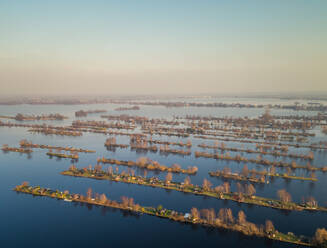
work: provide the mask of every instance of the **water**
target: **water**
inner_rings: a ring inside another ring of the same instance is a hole
[[[264,224],[266,219],[271,219],[278,230],[284,232],[293,232],[298,235],[312,236],[318,227],[327,227],[327,213],[297,212],[288,212],[226,201],[161,189],[103,181],[63,176],[58,173],[68,168],[71,163],[68,159],[49,159],[45,150],[36,149],[29,158],[26,154],[0,152],[0,221],[0,247],[154,247],[201,247],[298,247],[293,245],[269,241],[261,238],[249,237],[233,232],[183,224],[145,215],[141,216],[107,208],[70,203],[47,198],[15,193],[12,188],[23,181],[28,181],[30,184],[84,194],[90,186],[94,192],[105,193],[110,199],[119,200],[122,195],[133,197],[136,202],[142,205],[155,206],[162,204],[164,207],[187,213],[192,207],[203,208],[213,208],[217,211],[221,208],[231,208],[235,217],[240,209],[244,211],[248,220],[257,224]],[[126,160],[135,160],[141,156],[146,156],[166,165],[177,163],[184,168],[190,165],[195,165],[200,169],[195,176],[191,176],[192,183],[202,184],[203,178],[207,178],[216,186],[222,183],[222,179],[209,177],[208,172],[227,165],[234,171],[239,171],[243,167],[242,163],[219,161],[191,156],[184,157],[177,155],[162,156],[158,153],[138,154],[128,149],[118,149],[114,152],[105,150],[104,143],[107,137],[102,134],[85,133],[80,137],[45,136],[41,134],[29,134],[26,128],[14,128],[0,127],[0,143],[16,147],[21,139],[27,139],[35,143],[62,146],[71,146],[96,150],[95,154],[81,154],[77,166],[82,167],[95,164],[97,157],[107,157]],[[74,112],[81,109],[107,109],[109,114],[128,114],[152,117],[170,118],[174,115],[184,115],[188,114],[222,116],[257,116],[263,113],[265,109],[201,108],[173,108],[142,106],[140,111],[131,111],[117,112],[112,110],[118,105],[104,104],[96,105],[36,105],[0,106],[0,115],[58,113],[68,116],[69,120],[44,122],[54,125],[69,125],[75,119]],[[318,182],[287,181],[277,178],[268,185],[256,185],[257,195],[276,198],[276,191],[283,188],[291,193],[294,201],[301,201],[302,196],[314,196],[321,205],[327,205],[327,175],[317,171]],[[327,164],[327,153],[316,151],[313,164],[319,166]],[[317,114],[314,112],[297,112],[289,110],[273,110],[273,114]],[[202,150],[196,146],[202,142],[213,144],[214,141],[206,141],[192,138],[193,150]],[[124,136],[117,136],[117,143],[129,143],[129,138]],[[175,137],[152,137],[173,141],[188,140]],[[324,140],[327,138],[316,129],[317,136],[312,141]],[[86,119],[105,120],[100,118],[100,114],[90,114]],[[173,174],[173,180],[184,181],[185,175]],[[291,153],[307,152],[308,149],[290,148]],[[247,163],[249,168],[263,169],[263,166]],[[308,175],[306,171],[297,170],[297,174]],[[232,142],[224,142],[229,146],[239,146]],[[273,159],[291,161],[284,158],[267,157]],[[159,178],[164,178],[166,173],[158,173]],[[296,160],[301,165],[307,161]],[[232,189],[237,188],[232,180]],[[126,170],[122,165],[119,171]],[[244,156],[255,156],[244,153]],[[139,169],[137,173],[144,174]],[[149,177],[155,173],[149,172]],[[103,165],[104,169],[109,165]]]

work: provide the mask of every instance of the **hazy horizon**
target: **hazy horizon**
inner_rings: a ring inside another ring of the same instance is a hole
[[[216,94],[257,94],[264,92],[273,94],[291,92],[300,94],[308,92],[327,93],[327,48],[327,31],[326,1],[245,1],[164,1],[160,2],[146,1],[61,1],[51,2],[38,0],[22,2],[0,1],[0,69],[1,95],[119,95]]]

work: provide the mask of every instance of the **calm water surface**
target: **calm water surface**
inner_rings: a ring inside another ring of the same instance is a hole
[[[247,237],[233,232],[177,223],[167,220],[144,215],[136,215],[112,209],[71,203],[50,199],[15,193],[12,188],[23,181],[28,181],[32,185],[40,185],[46,187],[84,194],[90,186],[94,192],[105,193],[110,199],[119,200],[122,195],[133,197],[138,204],[155,206],[160,205],[188,213],[191,207],[204,208],[213,208],[217,211],[221,208],[232,208],[235,217],[240,209],[244,211],[248,220],[257,224],[264,224],[266,219],[272,220],[278,230],[285,232],[293,232],[298,235],[312,236],[317,227],[327,227],[327,213],[295,212],[288,212],[253,206],[160,189],[111,182],[61,176],[59,172],[68,168],[71,162],[65,159],[48,158],[45,154],[46,150],[36,149],[29,158],[26,154],[6,153],[0,152],[0,221],[0,247],[154,247],[238,247],[298,247],[296,246],[253,237]],[[168,166],[176,162],[185,168],[190,165],[196,165],[199,169],[197,175],[191,177],[192,183],[202,184],[203,178],[207,178],[216,186],[224,182],[218,178],[209,178],[208,172],[227,165],[234,171],[240,171],[244,164],[233,162],[219,161],[191,156],[184,157],[177,155],[162,156],[158,153],[138,154],[128,149],[118,149],[114,152],[106,150],[103,144],[107,137],[101,134],[91,134],[85,133],[80,137],[45,136],[41,134],[29,134],[26,128],[12,128],[0,127],[0,143],[16,147],[21,139],[27,139],[39,144],[66,145],[97,150],[96,154],[81,154],[77,166],[82,167],[95,164],[97,157],[103,157],[130,160],[135,160],[141,156],[146,156]],[[46,123],[54,125],[69,125],[75,119],[74,112],[81,109],[107,109],[109,114],[128,114],[152,117],[170,118],[174,115],[184,115],[188,114],[220,116],[245,116],[254,117],[263,113],[265,109],[201,108],[173,108],[142,106],[140,111],[131,111],[117,112],[112,110],[118,105],[101,104],[97,105],[74,105],[70,106],[56,105],[36,105],[0,106],[0,115],[58,113],[68,116],[69,120],[45,122],[27,122],[31,123]],[[313,195],[321,205],[327,205],[327,175],[317,171],[318,182],[286,181],[282,179],[276,179],[267,185],[256,185],[257,195],[275,198],[277,190],[284,188],[291,193],[294,201],[300,201],[303,196]],[[313,164],[319,166],[327,164],[327,153],[316,151]],[[301,112],[273,110],[272,114],[303,114],[314,115],[316,112]],[[319,130],[315,130],[316,136],[311,141],[325,140],[327,138]],[[192,139],[194,152],[200,142],[213,143],[213,141]],[[117,136],[117,143],[129,143],[129,138],[125,136]],[[176,137],[152,137],[174,141],[187,141]],[[173,174],[173,180],[184,181],[185,175]],[[263,166],[247,163],[249,168],[263,169]],[[291,148],[292,153],[308,152],[308,150]],[[101,119],[98,113],[83,119]],[[306,171],[298,170],[297,175],[308,175]],[[282,158],[266,157],[272,160],[290,160]],[[232,142],[225,142],[229,146],[240,146]],[[158,173],[158,178],[165,178],[165,173]],[[307,161],[296,160],[301,165]],[[126,167],[119,167],[120,171],[126,170]],[[233,190],[236,182],[231,182]],[[139,169],[137,173],[144,174]],[[245,154],[243,156],[257,156]],[[253,144],[247,147],[254,148]]]

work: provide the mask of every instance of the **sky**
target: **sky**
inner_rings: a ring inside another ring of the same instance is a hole
[[[273,92],[327,92],[327,0],[276,0],[272,1],[254,0],[120,0],[61,1],[35,0],[24,1],[0,0],[0,95],[35,94],[51,95],[116,94],[206,94]]]

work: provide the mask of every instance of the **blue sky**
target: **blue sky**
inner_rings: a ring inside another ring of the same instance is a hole
[[[95,93],[135,93],[142,94],[183,92],[188,94],[197,93],[208,93],[270,91],[327,91],[326,55],[327,33],[327,1],[284,0],[278,1],[213,1],[208,0],[196,1],[192,0],[164,1],[44,1],[0,1],[0,82],[4,93],[13,94],[27,93],[54,94],[59,92],[86,94],[91,90]]]

